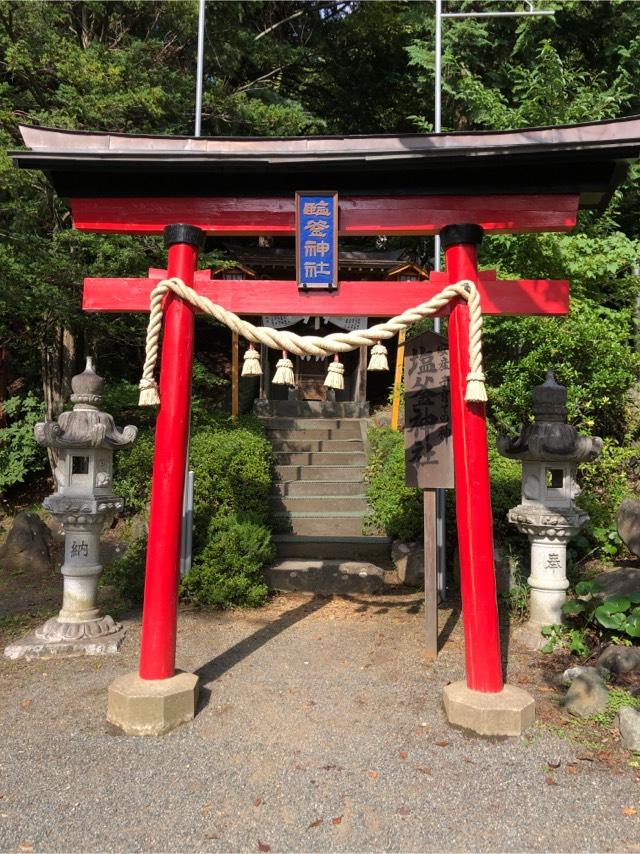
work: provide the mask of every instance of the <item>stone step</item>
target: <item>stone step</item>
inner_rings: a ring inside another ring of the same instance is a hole
[[[312,417],[334,417],[365,418],[369,416],[369,403],[365,401],[352,401],[336,402],[332,401],[256,400],[254,404],[254,414],[262,418],[277,416],[305,418]]]
[[[357,593],[372,593],[380,591],[384,585],[384,570],[373,563],[367,562],[346,561],[326,559],[322,560],[286,559],[277,562],[265,569],[265,576],[268,586],[274,590],[318,593],[322,595]]]
[[[287,524],[292,534],[324,536],[330,531],[332,536],[359,536],[363,534],[363,528],[366,511],[333,511],[327,512],[307,512],[303,511],[289,512],[278,512],[273,514],[274,520],[278,524],[278,530],[286,530]]]
[[[337,418],[331,419],[301,418],[282,418],[279,417],[275,418],[260,419],[268,432],[272,431],[293,430],[306,432],[312,430],[339,430],[359,438],[362,438],[361,419],[351,419]]]
[[[342,466],[346,465],[350,466],[355,465],[364,467],[367,461],[364,451],[347,451],[331,452],[327,451],[311,452],[286,452],[277,450],[275,454],[275,461],[277,466],[301,465],[308,466],[314,465],[323,466]]]
[[[329,510],[338,512],[345,511],[369,511],[365,494],[345,495],[339,494],[317,495],[311,494],[306,496],[290,496],[272,495],[270,500],[273,511],[278,512],[288,512],[323,513]]]
[[[364,452],[364,442],[360,439],[353,438],[345,440],[333,439],[327,439],[311,440],[306,437],[294,440],[290,440],[286,439],[282,440],[272,439],[272,444],[276,453],[285,452],[295,453],[300,452],[344,452],[349,451]]]
[[[337,428],[327,429],[279,429],[267,429],[267,437],[274,446],[286,441],[306,441],[311,440],[316,441],[339,440],[362,440],[360,429],[356,431]]]
[[[275,481],[272,488],[272,494],[289,497],[324,496],[332,496],[338,494],[344,497],[363,494],[363,485],[360,480],[350,481],[339,479],[318,481],[310,480],[289,480]]]
[[[290,534],[274,534],[273,540],[278,558],[297,558],[319,560],[328,559],[332,560],[357,561],[362,560],[385,566],[390,562],[390,540],[386,537],[364,536],[310,536]]]
[[[327,479],[335,481],[341,480],[361,483],[363,479],[364,465],[347,465],[343,466],[327,465],[280,465],[275,468],[274,473],[275,480],[292,481],[290,480],[319,481]]]

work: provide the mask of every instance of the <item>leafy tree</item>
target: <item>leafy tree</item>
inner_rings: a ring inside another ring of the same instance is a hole
[[[81,312],[81,283],[84,276],[138,274],[149,266],[162,266],[164,255],[160,239],[83,234],[72,231],[69,213],[42,173],[14,169],[6,152],[19,146],[18,122],[70,128],[145,133],[191,133],[193,120],[197,3],[93,2],[22,2],[0,1],[0,222],[3,299],[0,305],[0,410],[16,381],[34,392],[41,381],[47,418],[56,417],[69,397],[69,380],[81,363],[85,351],[97,352],[100,368],[132,380],[140,361],[145,319],[139,316],[87,316]],[[320,18],[321,4],[289,3],[215,3],[207,4],[210,38],[207,44],[203,132],[208,133],[306,133],[321,130],[324,124],[296,100],[300,69],[306,61],[307,45]],[[13,409],[3,419],[16,420]]]
[[[87,350],[97,352],[100,368],[127,380],[135,379],[140,361],[144,317],[82,314],[80,287],[84,275],[131,275],[163,263],[164,251],[158,239],[74,233],[68,212],[41,173],[14,170],[6,152],[19,145],[18,122],[74,128],[165,134],[191,134],[193,124],[197,3],[98,2],[23,2],[0,0],[0,261],[3,273],[3,299],[0,305],[0,400],[36,394],[40,383],[48,417],[58,414],[69,392],[69,380]],[[433,114],[434,14],[433,2],[364,2],[340,0],[244,0],[233,2],[207,2],[203,128],[205,134],[395,133],[430,129]],[[480,261],[503,275],[571,278],[573,298],[572,315],[566,319],[499,319],[487,322],[487,364],[492,386],[492,416],[501,428],[514,427],[530,412],[529,390],[551,366],[570,387],[571,416],[586,430],[599,431],[618,443],[636,434],[627,394],[636,379],[637,361],[630,345],[635,340],[636,258],[640,256],[638,166],[603,214],[583,214],[575,235],[493,236],[485,240]],[[550,2],[556,9],[555,17],[446,20],[443,32],[443,126],[450,130],[501,128],[592,120],[640,111],[640,20],[635,2]],[[447,1],[447,9],[479,10],[487,8],[478,0]],[[21,416],[10,405],[4,427],[14,427]],[[418,255],[429,255],[431,242],[419,241],[412,247]],[[520,3],[504,0],[505,8],[521,8]]]

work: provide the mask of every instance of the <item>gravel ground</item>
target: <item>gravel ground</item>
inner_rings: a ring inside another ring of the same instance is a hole
[[[440,705],[443,685],[462,676],[463,650],[460,624],[455,626],[436,664],[427,660],[422,652],[422,618],[416,596],[394,596],[327,599],[294,595],[279,597],[264,610],[229,614],[180,613],[178,667],[201,672],[203,690],[197,719],[161,739],[128,738],[109,731],[105,721],[106,688],[115,676],[136,668],[140,621],[126,621],[129,633],[121,653],[113,657],[1,663],[0,725],[3,737],[0,771],[0,849],[13,851],[640,851],[640,794],[635,773],[623,763],[601,761],[595,753],[539,724],[521,739],[483,740],[448,727]],[[529,664],[510,651],[516,682]]]

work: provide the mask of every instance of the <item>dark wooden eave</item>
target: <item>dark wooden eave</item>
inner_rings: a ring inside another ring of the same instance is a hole
[[[21,168],[44,170],[61,197],[122,197],[254,195],[283,195],[298,189],[330,188],[341,193],[440,194],[479,194],[578,193],[582,208],[603,205],[625,174],[627,162],[640,156],[640,116],[627,118],[576,125],[504,131],[391,136],[243,137],[192,138],[84,132],[21,126],[20,131],[28,150],[10,152],[14,164]]]

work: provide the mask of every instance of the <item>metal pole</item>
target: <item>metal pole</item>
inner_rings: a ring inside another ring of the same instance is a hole
[[[437,586],[438,594],[441,600],[446,598],[447,587],[446,580],[446,546],[445,539],[446,535],[445,520],[445,490],[439,488],[436,492],[436,543],[437,565]],[[442,0],[436,0],[435,15],[435,96],[434,129],[435,133],[441,133],[442,53]],[[436,235],[434,239],[434,270],[439,272],[441,268],[440,259],[441,251],[440,236]],[[441,321],[438,316],[434,321],[434,332],[441,333]]]
[[[192,561],[192,530],[193,508],[194,486],[194,472],[190,470],[186,472],[183,502],[183,511],[181,533],[180,575],[182,579],[190,572]]]
[[[554,10],[536,10],[533,5],[533,0],[524,0],[529,7],[529,11],[517,12],[443,12],[442,7],[443,0],[435,0],[435,90],[434,133],[441,133],[442,58],[442,19],[473,17],[527,17],[555,15]],[[437,555],[437,575],[438,593],[441,598],[446,598],[445,494],[444,490],[438,489],[436,493],[436,533]],[[440,257],[441,253],[440,236],[436,235],[434,239],[434,268],[436,272],[441,270]],[[440,334],[441,328],[440,318],[434,318],[434,331]]]
[[[523,12],[509,12],[505,11],[501,12],[465,12],[443,13],[442,18],[463,18],[472,17],[476,18],[497,17],[522,17],[545,16],[550,16],[556,13],[552,10],[534,10]]]
[[[191,401],[189,401],[188,431],[185,464],[184,491],[183,498],[180,546],[180,576],[184,577],[190,572],[192,556],[192,534],[193,506],[194,472],[189,470],[189,457],[191,418]],[[198,138],[201,134],[203,79],[204,43],[205,19],[205,0],[199,0],[197,51],[195,124],[194,135]]]
[[[442,48],[441,44],[442,28],[442,0],[436,0],[435,15],[435,104],[434,127],[435,133],[441,133],[441,60]]]
[[[202,104],[203,88],[204,41],[205,23],[205,0],[199,0],[198,31],[197,54],[196,91],[195,122],[195,136],[199,137],[201,133]]]

